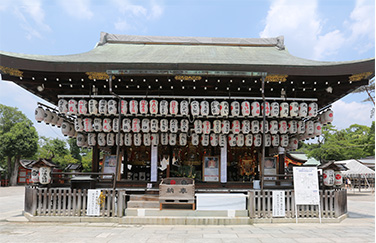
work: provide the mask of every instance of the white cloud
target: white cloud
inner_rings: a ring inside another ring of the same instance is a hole
[[[322,36],[318,36],[318,40],[313,49],[314,52],[312,58],[318,60],[320,60],[327,56],[331,56],[336,54],[344,43],[346,41],[344,36],[343,35],[339,30],[335,30],[335,31],[330,32]]]
[[[76,18],[81,19],[86,19],[90,20],[93,16],[94,15],[90,8],[91,2],[90,0],[60,0],[59,2],[60,4],[68,14]]]
[[[125,20],[119,19],[118,20],[114,25],[115,25],[115,29],[122,31],[124,31],[128,30],[132,28],[132,26],[128,24]]]
[[[355,124],[370,126],[373,120],[370,116],[371,110],[373,107],[371,103],[365,103],[355,102],[347,103],[341,100],[334,102],[332,108],[334,114],[334,118],[333,125],[335,125],[337,129],[344,129],[349,127],[350,125]]]

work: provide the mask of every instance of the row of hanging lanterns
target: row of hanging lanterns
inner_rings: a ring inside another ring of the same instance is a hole
[[[236,101],[229,102],[225,101],[220,102],[216,100],[209,102],[205,100],[199,101],[195,100],[191,101],[183,100],[179,102],[175,100],[168,101],[164,100],[159,101],[155,99],[149,100],[121,100],[120,111],[122,115],[136,115],[138,114],[145,115],[149,114],[154,115],[179,115],[186,116],[191,115],[196,116],[209,116],[209,115],[225,117],[231,116],[236,117],[261,117],[264,106],[264,103],[256,101],[251,102],[247,101],[240,102]],[[118,101],[113,99],[108,100],[104,99],[99,100],[91,99],[88,101],[84,99],[77,100],[73,99],[60,99],[58,102],[58,108],[60,113],[74,115],[118,115]],[[292,117],[308,118],[315,117],[318,112],[318,105],[314,101],[308,104],[305,102],[283,102],[279,103],[275,101],[270,103],[265,101],[265,116],[270,117],[279,117],[283,118]]]

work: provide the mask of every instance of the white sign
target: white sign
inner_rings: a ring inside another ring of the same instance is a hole
[[[293,178],[295,193],[295,205],[319,205],[320,203],[319,197],[318,176],[316,167],[293,167]]]
[[[220,169],[221,175],[221,183],[227,183],[227,142],[226,144],[225,142],[223,147],[221,147],[221,165]]]
[[[273,199],[272,211],[273,217],[285,217],[285,191],[273,191],[272,194],[272,201]]]
[[[158,146],[151,146],[151,177],[150,181],[152,182],[156,182],[157,180],[157,172],[158,154]]]
[[[100,214],[100,208],[99,199],[101,192],[101,190],[95,189],[88,189],[87,204],[87,216],[99,216]]]

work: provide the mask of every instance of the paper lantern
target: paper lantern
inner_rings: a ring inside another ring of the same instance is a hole
[[[255,101],[251,103],[251,113],[253,117],[257,117],[260,116],[261,112],[260,114],[260,106],[259,102]]]
[[[162,100],[160,103],[160,108],[159,106],[160,114],[163,115],[168,115],[169,109],[169,105],[167,100]]]
[[[163,132],[168,132],[168,129],[169,123],[167,119],[161,119],[160,122],[160,131]]]
[[[180,103],[180,114],[184,116],[188,116],[189,114],[189,105],[188,101],[184,100],[183,99]]]
[[[241,112],[244,117],[246,117],[250,116],[251,112],[251,107],[249,102],[247,101],[243,101],[241,104]]]
[[[170,100],[170,106],[169,108],[170,114],[175,115],[179,114],[178,113],[179,108],[179,104],[176,100],[172,100],[171,102]]]
[[[288,126],[289,132],[290,134],[294,134],[298,132],[298,126],[297,128],[298,122],[295,120],[291,120],[288,122]]]
[[[236,117],[240,115],[240,103],[238,101],[234,101],[232,102],[231,103],[230,109],[231,111],[231,115]]]
[[[78,133],[77,135],[76,142],[78,147],[83,147],[85,143],[85,135],[81,133]]]
[[[313,117],[317,116],[318,108],[318,107],[317,103],[313,102],[309,104],[308,109],[308,117]]]
[[[39,183],[39,168],[37,167],[32,167],[31,172],[31,179],[32,183]]]
[[[141,129],[140,119],[136,118],[132,119],[132,132],[137,133],[139,133]]]
[[[206,120],[207,121],[203,121],[202,125],[203,129],[202,130],[203,134],[210,134],[211,130],[211,125],[210,121]]]
[[[201,134],[202,132],[202,121],[200,120],[195,120],[194,123],[194,130],[196,134]]]
[[[53,126],[57,125],[57,122],[59,118],[56,112],[52,112],[51,126],[52,125]]]
[[[186,119],[182,119],[180,122],[180,128],[181,132],[188,132],[189,128],[189,121]]]
[[[329,123],[333,122],[334,115],[333,111],[329,109],[330,110],[328,110],[324,113],[325,123],[326,124],[331,124]]]
[[[118,118],[114,118],[112,124],[112,131],[117,133],[119,130],[119,119]]]
[[[148,112],[148,101],[146,100],[141,100],[139,104],[139,109],[141,114],[147,114]]]
[[[83,124],[83,120],[80,118],[76,118],[74,121],[74,126],[76,131],[79,132],[83,132],[84,128]]]
[[[306,124],[306,133],[309,135],[313,135],[314,133],[314,122],[312,121],[307,121]]]
[[[131,132],[132,129],[131,124],[131,120],[127,118],[125,118],[124,120],[123,118],[122,125],[122,130],[127,133]]]
[[[193,101],[190,103],[191,109],[191,114],[194,116],[198,116],[200,112],[200,105],[198,101]]]
[[[286,102],[282,102],[280,105],[280,116],[281,118],[285,118],[288,117],[289,113],[289,104]]]
[[[235,120],[233,121],[232,122],[231,127],[232,133],[237,134],[239,134],[241,129],[241,124],[239,120]]]
[[[157,133],[152,133],[151,136],[151,141],[153,146],[157,146],[159,143],[159,134]]]
[[[150,113],[154,115],[158,114],[158,101],[153,99],[154,100],[151,100],[149,104],[150,112]]]
[[[208,116],[209,114],[210,109],[209,106],[209,102],[205,100],[203,101],[201,101],[200,106],[200,112],[202,116]]]
[[[273,134],[271,138],[272,142],[272,146],[274,147],[278,147],[280,142],[280,138],[278,134]]]
[[[99,114],[103,115],[107,115],[108,113],[107,105],[107,101],[105,99],[101,99],[99,102],[98,109]]]
[[[267,120],[265,120],[265,133],[268,133],[269,131],[269,125]],[[264,130],[263,126],[264,122],[262,121],[260,121],[260,132],[263,133],[264,133],[263,128]]]
[[[97,138],[96,137],[96,133],[89,133],[88,136],[88,144],[91,148],[92,147],[96,146],[96,142]]]
[[[316,122],[315,124],[314,122],[314,135],[316,136],[320,136],[322,133],[322,124],[320,122]]]
[[[260,125],[258,120],[253,120],[251,123],[251,130],[253,134],[259,133],[260,131],[259,132]]]
[[[73,99],[70,99],[68,102],[68,106],[69,114],[74,115],[78,114],[77,113],[77,101]]]
[[[262,103],[261,106],[261,114],[263,113],[264,109],[264,103],[265,105],[265,116],[268,117],[270,116],[270,109],[271,111],[270,107],[270,103],[266,101]]]
[[[284,134],[282,135],[280,135],[280,146],[285,148],[288,147],[289,143],[289,139],[288,135]]]
[[[179,136],[179,145],[182,146],[186,146],[187,142],[187,134],[185,133],[180,133]]]
[[[272,134],[277,134],[279,130],[279,125],[277,120],[271,120],[269,123],[269,132]]]
[[[88,102],[86,100],[82,99],[78,101],[78,114],[81,115],[86,115],[88,112],[88,107],[87,109]]]
[[[178,120],[174,119],[171,119],[170,122],[170,132],[173,133],[177,133],[178,131]]]
[[[308,111],[308,107],[307,103],[303,102],[299,104],[299,117],[303,118],[307,117]]]
[[[218,136],[218,140],[219,146],[223,147],[225,146],[227,142],[227,138],[226,135],[222,134],[219,134]]]
[[[99,118],[95,118],[93,122],[94,126],[94,131],[98,132],[102,132],[103,130],[103,125],[101,124],[103,124],[101,119]]]
[[[118,132],[115,136],[115,140],[116,146],[123,146],[124,144],[124,134],[122,133],[120,133],[120,138]]]
[[[75,130],[73,125],[71,123],[69,128],[70,128],[69,134],[68,132],[68,137],[71,138],[75,137],[76,135],[76,130]]]
[[[93,122],[92,118],[84,118],[83,121],[83,127],[84,131],[88,132],[92,132],[93,130]]]
[[[144,133],[143,136],[143,144],[146,146],[150,146],[151,144],[151,134],[149,133]]]
[[[103,131],[106,132],[111,132],[112,130],[112,120],[109,118],[104,118],[103,121]]]
[[[333,186],[335,181],[335,177],[334,170],[330,169],[326,170],[324,170],[323,173],[323,181],[325,186]]]
[[[247,134],[245,137],[245,146],[249,147],[252,146],[253,142],[253,135],[251,134]]]
[[[138,101],[136,100],[131,100],[129,103],[129,113],[133,115],[136,115],[138,112]]]
[[[247,134],[251,132],[251,124],[249,120],[243,120],[242,123],[242,127],[241,125],[242,131],[243,134]]]
[[[298,121],[297,128],[298,135],[299,134],[304,134],[305,132],[305,122],[303,121]]]
[[[161,144],[164,145],[168,145],[169,141],[169,137],[168,133],[161,133],[160,140],[161,140]]]
[[[299,114],[299,104],[296,102],[291,102],[290,105],[290,116],[293,117],[293,118],[298,116]]]
[[[343,177],[341,172],[339,171],[335,171],[334,174],[334,179],[335,177],[334,184],[336,186],[341,186],[343,183]]]
[[[191,142],[193,146],[197,146],[199,143],[199,135],[195,133],[194,132],[191,136]]]
[[[157,119],[152,119],[150,123],[150,129],[152,133],[155,133],[159,131],[159,123]]]
[[[210,145],[216,147],[214,146],[218,146],[218,135],[214,133],[210,134]]]
[[[271,135],[269,134],[265,134],[265,147],[270,147],[271,145],[271,140],[272,142]]]
[[[60,99],[58,102],[58,107],[59,113],[64,114],[64,115],[68,113],[69,109],[68,108],[68,101],[64,99]]]
[[[141,146],[142,142],[142,135],[139,133],[134,133],[133,136],[133,142],[135,146]]]
[[[175,146],[177,141],[177,134],[175,133],[170,133],[169,136],[169,145],[171,146]]]
[[[280,134],[284,134],[288,132],[287,131],[288,126],[286,121],[284,120],[283,120],[279,122],[279,132]]]
[[[227,117],[229,114],[229,106],[228,102],[224,101],[223,100],[220,104],[220,113],[222,117]]]
[[[70,125],[69,123],[64,121],[62,124],[61,129],[63,135],[66,136],[69,134],[70,130]]]
[[[278,102],[272,102],[270,105],[270,116],[274,118],[278,117],[280,112],[280,106]]]
[[[253,143],[255,147],[260,147],[262,143],[262,135],[260,134],[254,134],[253,139]]]
[[[242,134],[238,134],[236,137],[236,143],[238,147],[243,147],[244,145],[244,141],[245,143],[244,139],[244,135]]]
[[[98,101],[94,99],[90,99],[88,103],[88,113],[91,115],[98,115]]]
[[[226,120],[222,121],[222,133],[224,134],[228,134],[230,131],[230,121]]]
[[[41,107],[39,107],[35,109],[35,119],[38,123],[42,123],[40,122],[44,121],[44,117],[45,113],[44,109]]]
[[[229,134],[228,137],[228,142],[231,147],[237,146],[236,145],[236,136],[233,134]]]
[[[150,120],[148,119],[142,119],[141,125],[141,129],[143,133],[147,133],[150,132]]]
[[[106,134],[104,133],[99,133],[98,136],[98,144],[101,148],[102,147],[106,146]]]
[[[40,183],[46,185],[44,184],[49,184],[51,181],[51,168],[46,166],[43,166],[39,168],[39,181]]]
[[[58,119],[57,124],[56,124],[59,129],[64,121],[64,118],[62,117],[58,117]]]
[[[217,134],[220,133],[221,133],[222,129],[222,125],[220,120],[214,120],[213,123],[213,132]]]
[[[220,113],[220,103],[217,101],[215,100],[211,102],[211,114],[215,116],[218,116]]]
[[[297,150],[298,148],[298,139],[294,138],[290,138],[292,139],[289,139],[289,146],[291,150]]]
[[[44,122],[48,125],[51,123],[52,119],[52,112],[50,110],[46,109],[44,113]]]
[[[121,113],[122,115],[126,115],[128,112],[128,102],[125,100],[121,100],[121,108],[120,106]]]
[[[106,138],[106,142],[108,146],[114,146],[115,144],[115,137],[114,133],[107,133]]]

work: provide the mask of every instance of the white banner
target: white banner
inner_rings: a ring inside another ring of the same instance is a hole
[[[223,147],[221,147],[221,156],[220,161],[221,165],[220,170],[221,175],[220,179],[221,183],[227,183],[227,142],[225,142]]]
[[[272,210],[273,217],[285,217],[285,191],[273,191],[272,194]]]
[[[100,214],[100,208],[99,199],[101,192],[101,190],[95,189],[88,189],[87,204],[87,216],[99,216]]]
[[[157,172],[158,154],[158,146],[152,146],[151,149],[151,177],[150,181],[152,182],[156,182],[157,180]]]

